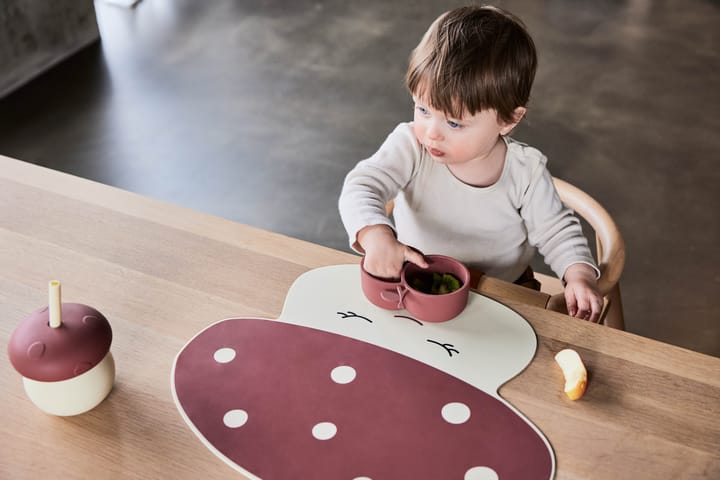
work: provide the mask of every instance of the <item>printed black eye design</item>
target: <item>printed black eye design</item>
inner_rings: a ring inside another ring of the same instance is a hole
[[[456,349],[453,344],[446,343],[442,343],[431,339],[427,339],[426,341],[433,344],[440,346],[445,349],[445,350],[451,358],[455,354],[459,354],[459,350]],[[358,318],[366,321],[373,324],[372,320],[364,316],[358,314],[352,311],[348,311],[346,312],[335,312],[339,315],[344,319],[349,318]],[[422,322],[410,316],[402,315],[394,315],[395,318],[401,318],[410,320],[422,326],[424,325]]]
[[[366,317],[357,314],[351,311],[347,311],[349,312],[335,312],[339,315],[344,319],[347,318],[359,318],[364,320],[370,323],[374,323],[372,321]]]
[[[403,315],[394,315],[395,318],[402,318],[407,319],[413,321],[422,326],[423,326],[423,323],[416,319],[412,317]]]
[[[428,342],[438,345],[442,347],[446,350],[450,357],[452,357],[454,353],[459,354],[458,350],[454,348],[454,345],[447,343],[442,343],[429,339],[427,339],[427,343]]]

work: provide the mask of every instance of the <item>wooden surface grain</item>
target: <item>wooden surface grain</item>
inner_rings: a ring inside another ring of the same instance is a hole
[[[359,257],[142,197],[138,195],[0,156],[0,336],[4,349],[16,324],[34,309],[47,304],[47,281],[57,279],[63,283],[63,300],[90,304],[105,314],[112,324],[114,335],[112,350],[118,368],[115,386],[108,398],[93,411],[74,417],[54,417],[40,412],[25,396],[20,378],[5,356],[0,368],[0,479],[33,479],[47,477],[70,479],[243,478],[207,450],[183,422],[172,401],[168,379],[174,356],[192,336],[214,321],[239,315],[277,318],[288,288],[301,272],[324,265],[357,263]],[[493,279],[483,279],[480,291],[502,301],[528,319],[538,335],[538,354],[525,371],[502,387],[499,393],[539,427],[551,442],[557,458],[557,479],[596,479],[720,478],[720,359],[711,357],[543,310],[542,299]],[[589,369],[589,387],[583,399],[573,402],[564,397],[562,375],[552,356],[566,346],[578,350]]]

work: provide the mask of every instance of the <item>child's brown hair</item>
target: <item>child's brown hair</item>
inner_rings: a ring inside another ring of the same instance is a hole
[[[494,7],[486,6],[471,6],[448,11],[435,20],[411,54],[406,79],[406,85],[410,92],[427,102],[433,107],[454,118],[462,118],[466,112],[473,115],[482,110],[495,109],[502,120],[512,124],[516,120],[514,112],[517,107],[527,105],[537,66],[537,56],[534,43],[521,20],[509,13]]]

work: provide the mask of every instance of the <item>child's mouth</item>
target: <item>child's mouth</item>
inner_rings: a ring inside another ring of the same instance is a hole
[[[432,156],[436,157],[440,157],[444,156],[444,152],[440,150],[434,148],[428,147],[426,147],[428,151]]]

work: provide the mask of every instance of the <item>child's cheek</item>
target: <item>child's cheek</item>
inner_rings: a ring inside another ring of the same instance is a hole
[[[413,124],[413,131],[418,143],[423,144],[424,130],[421,121],[418,120],[417,115],[415,115],[415,120]]]

